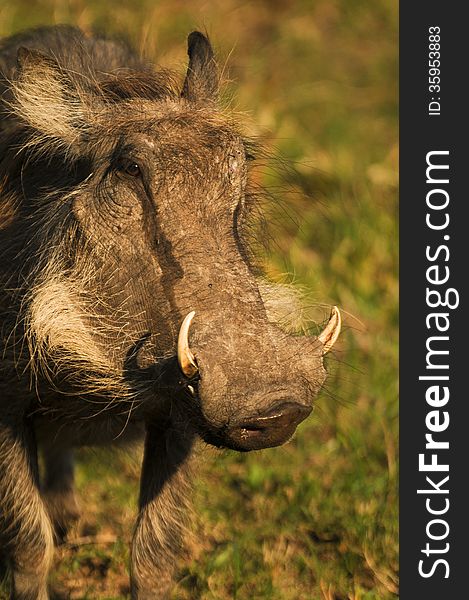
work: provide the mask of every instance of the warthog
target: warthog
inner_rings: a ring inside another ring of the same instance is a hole
[[[73,449],[80,446],[110,444],[145,437],[139,505],[131,552],[131,588],[133,599],[161,598],[170,590],[174,560],[182,548],[189,460],[197,436],[212,445],[243,451],[277,446],[288,440],[309,412],[325,378],[323,357],[339,335],[340,315],[335,307],[328,325],[317,338],[288,334],[275,323],[275,292],[261,284],[245,239],[245,228],[254,199],[248,183],[249,148],[234,121],[217,104],[219,77],[211,45],[204,35],[194,31],[188,38],[189,66],[182,86],[170,72],[155,69],[119,43],[86,35],[72,27],[48,27],[10,37],[0,45],[0,283],[1,366],[0,371],[0,549],[11,573],[12,599],[45,599],[55,537],[61,538],[78,511],[73,489]],[[44,472],[39,476],[37,446],[44,456]]]

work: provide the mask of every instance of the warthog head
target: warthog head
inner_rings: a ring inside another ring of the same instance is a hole
[[[189,66],[182,90],[168,74],[143,68],[108,74],[87,69],[85,57],[80,68],[69,68],[54,58],[35,51],[21,51],[11,107],[24,127],[23,152],[31,154],[23,166],[24,187],[37,190],[29,209],[35,224],[29,248],[34,248],[33,284],[26,302],[30,345],[35,363],[49,363],[49,377],[82,393],[107,393],[107,400],[117,403],[124,390],[151,419],[152,406],[162,405],[164,397],[170,397],[169,411],[179,405],[207,442],[244,451],[279,445],[289,439],[298,425],[311,411],[313,401],[324,381],[323,355],[331,348],[340,331],[340,314],[334,309],[329,323],[318,338],[289,335],[272,321],[267,301],[251,266],[243,230],[250,208],[246,144],[236,125],[217,107],[218,73],[210,44],[204,35],[194,32],[189,38]]]

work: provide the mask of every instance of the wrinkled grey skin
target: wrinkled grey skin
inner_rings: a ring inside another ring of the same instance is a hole
[[[55,540],[66,534],[67,524],[79,514],[73,490],[73,447],[119,443],[146,436],[139,509],[132,546],[131,585],[133,599],[164,598],[170,591],[175,558],[183,548],[183,529],[190,458],[196,436],[216,446],[247,450],[276,446],[290,439],[297,425],[308,413],[325,377],[322,361],[322,345],[317,339],[289,336],[269,320],[243,235],[252,200],[247,183],[246,145],[236,126],[217,108],[218,74],[209,41],[196,31],[189,38],[189,69],[182,85],[165,72],[157,72],[118,43],[84,37],[76,28],[44,28],[4,40],[0,47],[0,89],[3,99],[0,126],[0,351],[3,355],[0,371],[0,551],[12,574],[12,599],[48,599],[46,582]],[[191,381],[179,370],[175,346],[181,322],[189,311],[197,312],[188,336],[200,370]],[[38,477],[37,447],[44,453],[45,473]]]

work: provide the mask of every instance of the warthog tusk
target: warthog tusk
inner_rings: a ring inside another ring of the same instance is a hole
[[[178,337],[177,352],[179,366],[186,377],[191,378],[198,372],[198,367],[194,356],[189,347],[188,336],[189,330],[192,320],[195,315],[195,311],[191,311],[185,318],[181,326]]]
[[[323,355],[327,354],[331,350],[337,339],[340,333],[341,327],[341,316],[338,308],[334,306],[329,320],[327,325],[323,331],[319,334],[318,338],[323,345]]]

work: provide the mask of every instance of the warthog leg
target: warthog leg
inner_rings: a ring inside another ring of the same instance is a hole
[[[70,526],[79,518],[80,514],[79,505],[76,498],[74,490],[74,458],[72,449],[59,447],[56,445],[46,446],[43,446],[43,452],[45,467],[45,476],[43,484],[43,496],[51,519],[54,526],[56,536],[58,542],[63,541]]]
[[[47,600],[49,596],[47,590],[47,577],[53,554],[53,540],[52,527],[44,504],[39,493],[37,459],[36,447],[31,426],[21,420],[0,420],[0,546],[5,555],[12,573],[12,600]]]
[[[168,423],[163,427],[148,426],[146,437],[140,489],[139,514],[136,525],[132,546],[131,571],[132,600],[154,600],[166,598],[172,586],[172,577],[176,560],[184,548],[186,513],[188,490],[189,461],[194,438],[191,433],[177,431]]]

